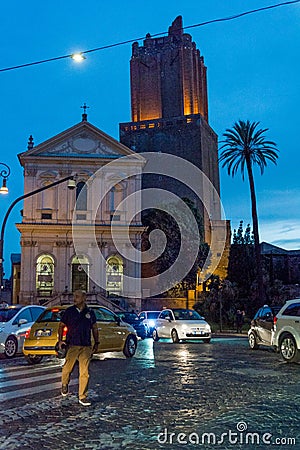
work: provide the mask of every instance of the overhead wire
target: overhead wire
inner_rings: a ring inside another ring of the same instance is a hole
[[[191,25],[180,28],[177,30],[185,30],[199,27],[214,23],[223,22],[232,20],[240,18],[244,16],[276,8],[293,4],[300,3],[300,0],[293,0],[284,2],[263,7],[247,11],[230,16],[216,19],[212,19],[207,21],[196,24]],[[3,72],[27,67],[64,59],[71,58],[75,53],[45,59],[27,63],[17,65],[0,69],[0,72]],[[140,41],[145,39],[145,36],[137,38],[130,39],[115,43],[102,46],[87,50],[81,51],[78,54],[82,55],[103,50],[123,45]],[[151,38],[167,35],[168,31],[157,33],[151,35]]]

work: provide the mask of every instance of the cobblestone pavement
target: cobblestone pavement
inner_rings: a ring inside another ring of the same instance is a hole
[[[29,367],[22,357],[12,361],[0,360],[0,395],[8,390],[24,373],[29,386],[25,396],[21,396],[23,386],[12,392],[12,398],[2,401],[0,421],[0,449],[14,450],[53,449],[123,449],[136,450],[200,448],[225,450],[231,448],[252,449],[273,447],[300,449],[300,364],[285,364],[271,349],[249,350],[246,339],[216,337],[210,344],[196,343],[172,344],[169,340],[153,343],[151,339],[140,341],[136,356],[129,360],[118,354],[111,354],[92,361],[90,375],[90,396],[93,403],[91,407],[84,407],[77,404],[75,373],[70,396],[62,400],[59,389],[61,370],[56,360],[50,358],[40,365]]]

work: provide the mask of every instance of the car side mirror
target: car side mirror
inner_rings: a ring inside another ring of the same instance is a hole
[[[170,317],[169,317],[166,319],[170,322],[172,322],[172,318]]]
[[[28,320],[26,319],[20,319],[18,322],[18,326],[24,325],[24,324],[28,323]]]

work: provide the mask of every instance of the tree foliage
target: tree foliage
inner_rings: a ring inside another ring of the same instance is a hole
[[[256,278],[256,265],[253,237],[249,223],[244,231],[243,226],[243,222],[241,219],[238,229],[233,231],[233,239],[230,250],[227,279],[233,283],[235,283],[239,291],[240,298],[245,299],[250,299],[253,295],[253,284]]]
[[[166,238],[166,246],[161,256],[152,262],[152,270],[157,274],[162,273],[173,265],[178,257],[181,250],[182,236],[184,233],[186,245],[184,249],[185,260],[183,264],[192,264],[192,268],[183,280],[177,275],[176,270],[171,270],[172,281],[173,287],[165,294],[168,296],[177,296],[186,295],[186,289],[195,289],[196,276],[198,269],[202,267],[206,259],[208,252],[208,245],[204,243],[204,239],[203,222],[198,210],[190,199],[184,198],[183,200],[185,204],[190,210],[195,218],[197,229],[189,222],[185,216],[184,209],[181,208],[181,201],[161,205],[161,209],[152,208],[144,211],[142,219],[143,223],[147,228],[147,230],[143,237],[143,250],[148,250],[150,247],[149,236],[153,230],[161,230],[164,234]],[[197,256],[193,262],[189,257],[195,245],[199,246]]]

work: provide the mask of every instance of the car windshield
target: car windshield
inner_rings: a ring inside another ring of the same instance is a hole
[[[118,312],[117,315],[124,321],[130,323],[132,323],[139,320],[138,315],[134,313],[130,313]]]
[[[176,320],[199,320],[203,319],[197,312],[193,310],[181,309],[173,309],[174,316]]]
[[[0,322],[7,322],[11,320],[17,313],[19,310],[20,309],[12,308],[2,308],[4,309],[0,309]]]
[[[40,316],[37,321],[38,323],[45,322],[60,322],[63,315],[65,311],[64,309],[52,308],[53,309],[48,309],[43,312]]]
[[[147,314],[147,318],[150,319],[157,319],[160,313],[159,311],[155,311],[151,312],[148,312]]]

